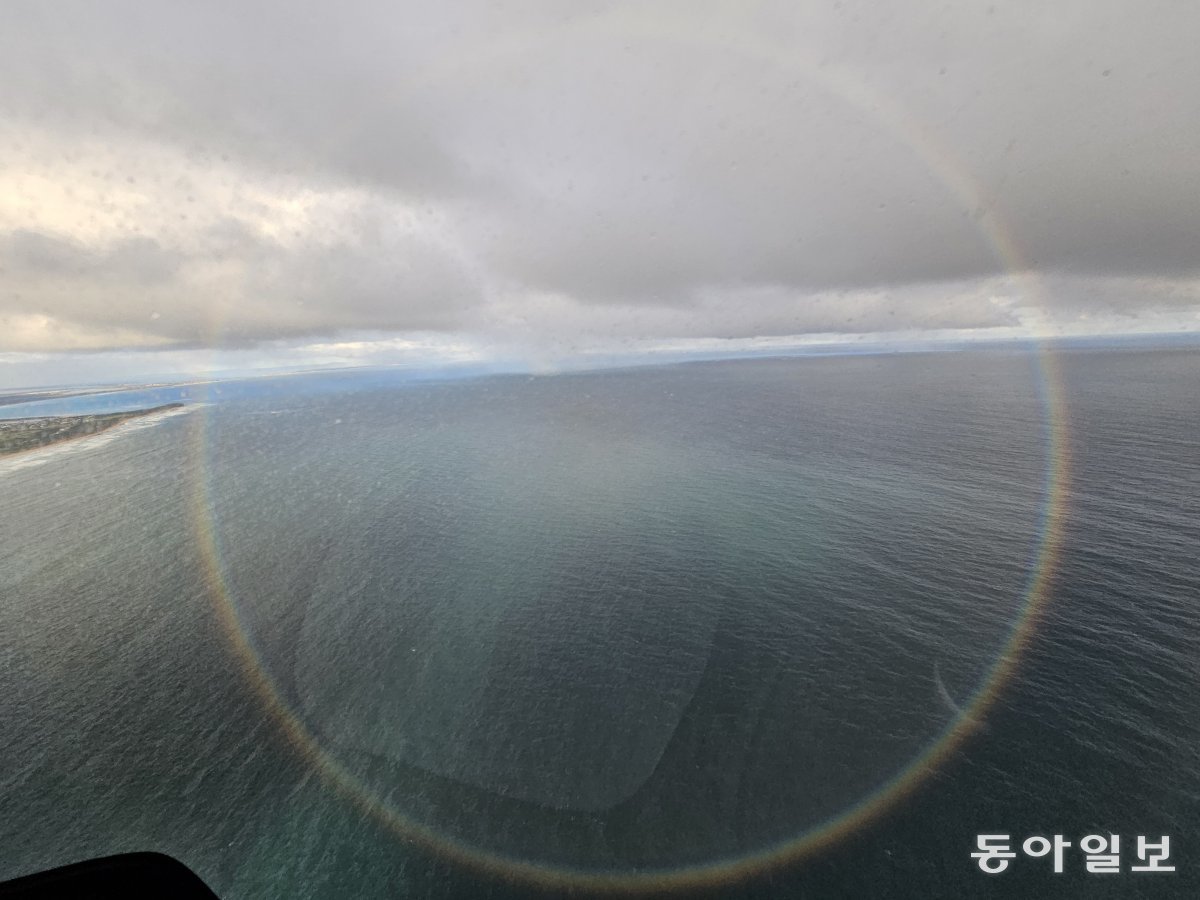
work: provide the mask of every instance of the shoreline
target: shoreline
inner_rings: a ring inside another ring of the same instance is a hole
[[[186,405],[177,401],[144,409],[113,413],[88,413],[70,416],[44,416],[0,421],[0,458],[12,458],[50,447],[88,438],[101,434],[128,421],[163,412],[182,408]]]

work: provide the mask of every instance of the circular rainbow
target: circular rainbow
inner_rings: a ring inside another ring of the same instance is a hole
[[[1026,580],[1020,610],[995,661],[961,711],[910,764],[852,806],[797,835],[746,854],[715,859],[702,864],[630,871],[603,871],[527,861],[491,852],[442,835],[377,797],[364,782],[324,748],[285,701],[242,620],[223,570],[206,475],[204,417],[199,415],[193,437],[192,523],[206,563],[206,577],[220,622],[248,680],[295,750],[354,804],[402,840],[415,843],[443,858],[502,879],[546,887],[617,893],[704,888],[735,882],[799,860],[834,844],[906,798],[964,742],[1006,684],[1047,603],[1062,544],[1071,464],[1064,398],[1056,362],[1043,333],[1030,335],[1037,356],[1046,463],[1037,550]],[[803,76],[882,123],[887,132],[899,138],[966,209],[979,211],[978,226],[1007,273],[1034,300],[1039,289],[1012,235],[952,153],[894,103],[835,66],[812,66],[760,43],[724,38],[716,42],[676,24],[652,21],[644,15],[618,13],[536,34],[517,33],[453,55],[454,69],[446,60],[414,83],[485,66],[572,31],[596,29],[624,37],[715,44],[719,50],[746,55]]]

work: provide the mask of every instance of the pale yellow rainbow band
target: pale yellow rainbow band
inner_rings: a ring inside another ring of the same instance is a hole
[[[961,745],[1005,685],[1048,600],[1050,583],[1058,562],[1068,495],[1070,456],[1064,400],[1057,365],[1043,334],[1029,336],[1037,352],[1041,398],[1045,414],[1046,468],[1038,550],[1026,582],[1022,606],[996,661],[956,718],[905,768],[853,806],[796,836],[743,855],[717,859],[698,865],[626,872],[587,870],[506,857],[441,835],[379,799],[362,780],[324,749],[283,698],[239,616],[224,573],[213,521],[207,477],[205,415],[197,416],[192,445],[192,509],[194,527],[205,560],[208,583],[221,622],[248,679],[295,749],[358,807],[404,841],[413,842],[454,863],[509,880],[545,886],[612,892],[698,888],[733,882],[787,864],[834,844],[909,795]],[[813,66],[762,44],[722,37],[719,42],[689,31],[683,24],[654,22],[642,14],[625,12],[544,32],[503,37],[447,61],[410,85],[414,91],[433,78],[477,69],[581,29],[594,29],[622,36],[671,42],[710,43],[722,51],[748,55],[801,75],[881,122],[887,131],[901,139],[968,210],[982,210],[978,225],[1011,278],[1021,285],[1028,305],[1036,308],[1039,287],[1021,257],[1011,233],[985,203],[961,164],[897,106],[833,66]]]

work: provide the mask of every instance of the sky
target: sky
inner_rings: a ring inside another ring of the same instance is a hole
[[[752,2],[356,2],[14,2],[5,3],[0,39],[0,387],[198,375],[213,371],[372,364],[500,363],[547,371],[592,358],[854,342],[1200,332],[1200,6],[1175,2]]]

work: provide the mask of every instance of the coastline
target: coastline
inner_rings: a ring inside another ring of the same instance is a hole
[[[44,416],[0,421],[0,458],[12,458],[50,447],[77,441],[98,435],[131,420],[185,407],[183,403],[174,402],[143,409],[116,413],[90,413],[72,416]]]

